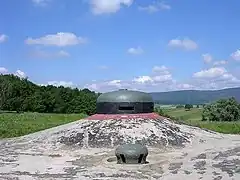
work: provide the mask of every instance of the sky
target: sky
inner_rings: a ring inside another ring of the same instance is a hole
[[[27,78],[37,84],[84,88],[99,92],[103,92],[121,89],[129,89],[150,92],[158,92],[191,89],[212,90],[240,86],[240,28],[239,21],[240,13],[239,8],[240,0],[223,1],[195,0],[168,0],[164,1],[140,0],[23,0],[19,1],[13,0],[1,0],[0,5],[0,74],[14,74],[22,78]]]

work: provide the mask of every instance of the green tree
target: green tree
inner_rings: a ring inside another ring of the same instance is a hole
[[[187,110],[191,110],[189,109],[193,108],[193,105],[189,104],[186,104],[184,108]]]
[[[202,116],[202,120],[205,121],[207,120],[212,121],[236,121],[240,120],[240,105],[236,100],[235,98],[230,98],[228,99],[221,99],[213,103],[206,105],[203,110]]]
[[[184,105],[177,105],[176,108],[184,108]]]
[[[6,106],[6,103],[10,96],[10,94],[12,90],[12,85],[7,83],[9,82],[1,76],[0,77],[0,110],[4,109],[4,106]]]
[[[12,75],[0,75],[0,109],[4,110],[21,112],[24,111],[46,113],[85,113],[90,115],[96,113],[96,101],[99,94],[94,93],[88,89],[81,90],[76,88],[62,87],[64,86],[56,87],[51,85],[45,86],[40,86],[33,83],[26,78],[22,79],[16,76]]]

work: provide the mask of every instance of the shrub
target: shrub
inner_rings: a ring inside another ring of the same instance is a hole
[[[202,119],[204,121],[208,120],[211,121],[236,121],[240,120],[240,105],[234,98],[230,98],[228,99],[221,99],[211,104],[206,105],[203,110]]]
[[[184,108],[184,105],[177,105],[176,108]]]
[[[164,116],[165,114],[161,108],[159,107],[157,108],[155,108],[154,111],[155,112],[161,116]]]
[[[191,110],[189,109],[193,108],[193,105],[189,104],[186,104],[185,107],[186,110]]]

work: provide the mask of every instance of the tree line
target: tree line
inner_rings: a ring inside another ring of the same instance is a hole
[[[94,114],[96,111],[96,99],[100,95],[88,89],[84,89],[72,88],[60,86],[58,87],[50,85],[45,86],[41,86],[33,83],[26,78],[22,79],[16,76],[12,75],[0,75],[0,110],[8,111],[27,112],[52,113],[84,113],[90,115]]]
[[[100,94],[94,92],[87,89],[82,89],[65,87],[61,86],[57,87],[52,85],[42,86],[35,84],[27,79],[28,78],[23,79],[18,77],[14,75],[0,75],[0,110],[7,111],[28,112],[51,113],[82,113],[86,114],[91,115],[96,113],[96,104],[97,98]],[[235,121],[240,120],[240,105],[236,99],[232,97],[227,99],[221,99],[212,103],[203,106],[202,121]],[[181,105],[182,109],[184,107],[187,111],[194,107],[190,104],[185,104],[185,106]],[[162,115],[167,116],[160,108],[155,111]],[[180,108],[179,104],[176,108]]]

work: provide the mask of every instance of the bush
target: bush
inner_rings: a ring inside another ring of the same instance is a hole
[[[155,112],[161,116],[164,116],[165,114],[162,109],[158,107],[159,108],[155,108],[154,111]]]
[[[161,116],[172,119],[172,120],[176,120],[178,119],[174,117],[169,115],[163,111],[160,107],[157,108],[156,109],[155,107],[154,112],[160,115]]]
[[[186,104],[185,107],[186,110],[191,110],[189,109],[193,108],[193,105],[189,104]]]
[[[236,121],[240,120],[240,105],[234,98],[230,98],[228,99],[221,99],[211,104],[205,106],[203,110],[202,119],[204,121]]]
[[[177,105],[176,108],[184,108],[184,105]]]

